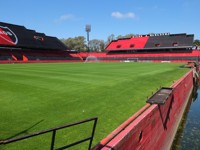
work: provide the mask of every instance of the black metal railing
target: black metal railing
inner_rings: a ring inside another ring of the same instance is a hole
[[[76,145],[84,142],[89,141],[88,150],[92,149],[91,148],[94,135],[96,127],[97,122],[97,118],[92,118],[85,120],[70,124],[65,125],[58,127],[46,130],[45,130],[31,134],[26,135],[21,137],[11,138],[12,139],[2,140],[0,141],[0,145],[4,145],[15,142],[20,141],[25,139],[30,138],[44,134],[51,132],[52,132],[51,143],[50,150],[62,150]],[[70,127],[81,124],[88,122],[91,122],[89,121],[94,121],[92,131],[91,136],[87,137],[83,139],[67,145],[63,146],[59,148],[54,149],[54,147],[56,136],[56,131],[62,129]]]

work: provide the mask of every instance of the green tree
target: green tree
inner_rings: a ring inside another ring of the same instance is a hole
[[[99,52],[104,51],[104,47],[105,45],[103,40],[94,39],[94,40],[89,41],[89,46],[91,51],[95,51]]]
[[[200,40],[196,39],[195,41],[194,39],[193,45],[197,47],[200,47]]]
[[[85,43],[86,43],[85,37],[83,36],[77,36],[79,37],[65,39],[61,39],[61,40],[70,50],[74,50],[85,51],[87,50],[87,47]]]
[[[119,35],[115,38],[118,39],[122,39],[124,37],[121,35]]]
[[[118,35],[116,39],[129,38],[133,37],[135,34],[134,34],[130,33],[132,34],[127,34],[123,36],[122,35]]]
[[[112,34],[108,36],[107,41],[103,44],[105,44],[105,48],[108,44],[110,44],[111,41],[115,40],[115,36],[116,35]]]

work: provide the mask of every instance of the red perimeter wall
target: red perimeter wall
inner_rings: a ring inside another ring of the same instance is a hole
[[[171,86],[174,88],[173,93],[168,99],[165,104],[160,106],[156,104],[150,105],[148,104],[146,105],[147,109],[132,121],[127,127],[115,130],[115,131],[120,130],[122,131],[117,134],[113,132],[100,142],[94,149],[111,150],[111,149],[120,150],[126,150],[143,149],[147,150],[151,149],[160,150],[170,149],[172,143],[182,116],[190,96],[193,88],[193,70],[190,70],[189,72]],[[114,138],[110,139],[114,134]]]

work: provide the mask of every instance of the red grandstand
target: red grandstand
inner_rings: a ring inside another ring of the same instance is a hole
[[[198,49],[193,49],[193,45],[194,35],[189,33],[189,35],[184,33],[180,34],[172,34],[166,33],[156,34],[140,35],[129,38],[125,38],[111,41],[106,48],[106,52],[99,53],[95,52],[89,52],[91,53],[83,52],[79,53],[70,51],[62,42],[55,37],[48,36],[43,33],[39,33],[33,30],[27,29],[23,26],[16,25],[0,22],[0,62],[6,63],[11,62],[41,62],[74,61],[84,61],[89,56],[93,56],[97,57],[98,61],[123,61],[127,62],[134,61],[154,61],[152,62],[161,61],[178,62],[185,61],[183,62],[192,61],[199,61],[199,57],[200,53]]]
[[[80,62],[80,58],[76,57],[73,57],[69,52],[67,46],[66,46],[59,40],[55,37],[48,36],[43,33],[39,33],[34,30],[27,29],[23,26],[16,25],[0,22],[0,62],[6,62],[4,63],[13,62],[34,62],[65,61],[75,61],[79,60]]]
[[[174,62],[187,61],[198,61],[199,59],[199,54],[200,56],[199,50],[195,49],[193,49],[193,42],[194,36],[193,34],[189,35],[185,34],[186,33],[178,34],[174,34],[164,33],[162,34],[157,34],[141,35],[129,38],[117,39],[119,40],[113,40],[106,48],[106,53],[91,53],[91,55],[96,56],[99,60],[104,61],[159,61],[170,61]],[[84,57],[84,53],[80,54]]]

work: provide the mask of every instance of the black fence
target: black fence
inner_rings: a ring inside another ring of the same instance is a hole
[[[30,138],[41,135],[51,132],[52,132],[51,141],[50,150],[60,150],[66,149],[73,146],[80,144],[84,142],[89,141],[88,150],[92,149],[91,148],[94,135],[96,127],[97,122],[97,118],[95,117],[96,118],[92,118],[78,122],[70,124],[65,125],[58,127],[46,130],[45,130],[31,134],[26,135],[21,137],[13,138],[6,140],[2,140],[0,141],[0,145],[4,145],[19,141],[29,138]],[[56,136],[56,131],[62,129],[74,126],[85,123],[90,122],[90,121],[94,121],[92,131],[91,136],[87,137],[83,139],[72,143],[67,145],[61,146],[63,147],[57,148],[55,149],[54,147]]]

